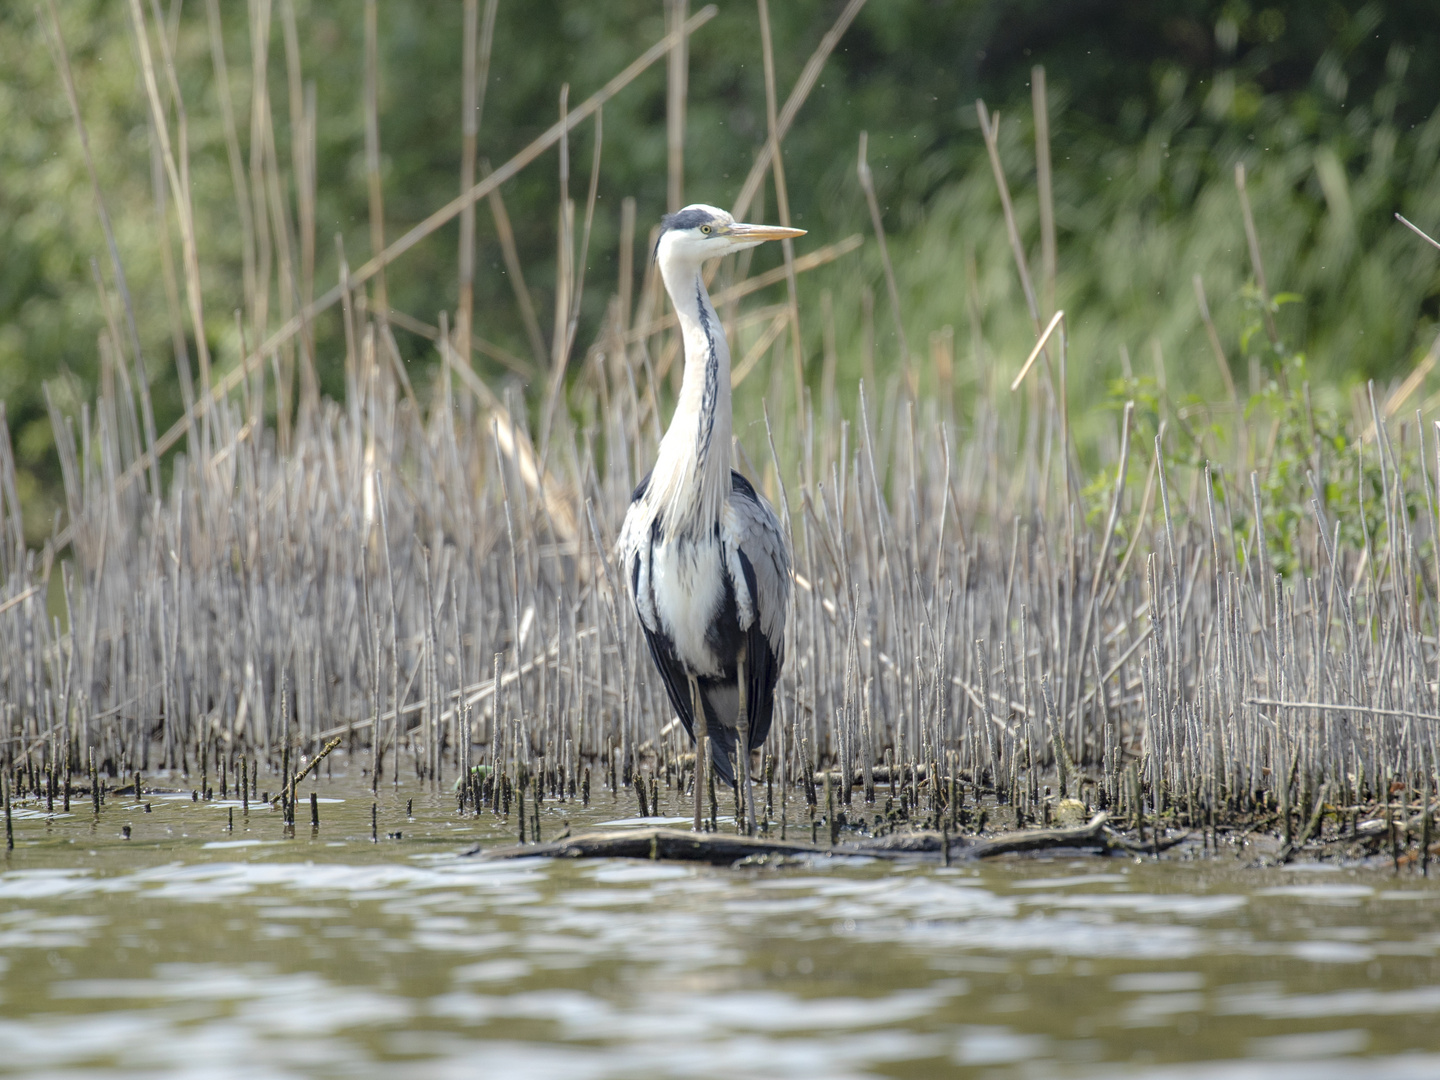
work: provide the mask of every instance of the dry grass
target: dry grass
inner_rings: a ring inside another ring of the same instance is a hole
[[[600,103],[709,16],[703,10],[511,161],[476,183],[467,162],[464,194],[313,302],[281,257],[299,224],[265,199],[279,165],[253,155],[255,285],[241,319],[254,353],[202,393],[182,423],[160,439],[137,422],[132,389],[111,379],[91,410],[54,420],[66,485],[66,527],[42,554],[25,550],[7,433],[0,413],[0,758],[7,771],[59,776],[95,760],[110,776],[162,769],[238,773],[242,759],[283,768],[340,735],[377,784],[405,772],[444,785],[484,763],[487,786],[463,791],[500,809],[528,776],[572,798],[585,773],[622,785],[683,785],[688,757],[609,555],[632,485],[653,459],[677,343],[651,273],[636,297],[616,297],[597,341],[546,389],[561,405],[507,398],[480,378],[457,343],[483,352],[466,311],[453,336],[383,305],[383,274],[408,250],[600,112]],[[1177,810],[1192,822],[1269,814],[1288,840],[1322,806],[1351,807],[1432,790],[1440,713],[1435,501],[1422,431],[1371,412],[1379,438],[1360,450],[1383,480],[1357,498],[1385,527],[1352,543],[1319,497],[1295,529],[1292,564],[1281,577],[1254,522],[1269,514],[1253,472],[1274,467],[1275,429],[1263,410],[1209,443],[1215,463],[1186,464],[1135,438],[1129,407],[1103,470],[1103,511],[1089,522],[1066,410],[1066,328],[1057,315],[1026,394],[1011,395],[998,371],[963,409],[936,397],[917,402],[908,376],[841,395],[828,354],[822,393],[798,402],[784,377],[795,365],[795,276],[849,249],[842,241],[762,279],[727,265],[717,291],[742,376],[770,361],[769,414],[736,460],[772,496],[794,540],[796,587],[776,722],[761,767],[779,783],[772,816],[798,820],[792,799],[816,808],[815,771],[834,772],[841,806],[876,797],[877,776],[911,816],[954,814],[967,785],[1033,820],[1065,794],[1139,818]],[[339,307],[347,346],[343,400],[290,391],[312,362],[305,326]],[[548,356],[559,372],[569,352],[583,259],[568,258]],[[429,332],[441,357],[429,385],[411,385],[391,325]],[[1037,332],[1054,292],[1050,252],[1037,298],[1015,239]],[[771,89],[764,176],[799,104],[777,111]],[[180,445],[164,495],[143,486],[156,454]],[[560,209],[562,245],[584,245],[569,205]],[[1319,444],[1304,465],[1323,479],[1333,464]],[[750,299],[758,287],[783,280],[786,298]],[[161,89],[147,66],[147,89],[162,121]],[[47,592],[63,599],[63,621],[47,610]],[[531,438],[530,409],[542,416],[543,438]],[[185,287],[199,273],[185,244]]]

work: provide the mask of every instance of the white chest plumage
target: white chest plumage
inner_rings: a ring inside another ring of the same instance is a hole
[[[675,652],[697,676],[718,677],[734,659],[717,656],[708,637],[724,602],[726,572],[721,544],[712,537],[698,542],[676,541],[654,543],[650,550],[650,573],[654,610],[659,627],[671,641]]]

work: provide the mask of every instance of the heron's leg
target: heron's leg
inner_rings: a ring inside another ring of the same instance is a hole
[[[694,810],[693,831],[701,832],[704,814],[703,798],[705,789],[706,768],[709,753],[707,720],[697,680],[693,674],[687,675],[690,688],[696,750],[694,777]]]
[[[750,772],[749,711],[747,672],[747,659],[748,649],[743,647],[737,661],[738,715],[737,720],[737,759],[735,764],[741,781],[746,817],[747,835],[753,836],[756,831],[752,784]]]

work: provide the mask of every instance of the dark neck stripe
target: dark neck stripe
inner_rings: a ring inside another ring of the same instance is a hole
[[[708,306],[703,281],[697,272],[695,284],[695,296],[699,322],[706,339],[707,346],[703,388],[697,436],[697,456],[699,469],[703,471],[711,440],[718,397],[719,363],[715,334],[707,310]]]

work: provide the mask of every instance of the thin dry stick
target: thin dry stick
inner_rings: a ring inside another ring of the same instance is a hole
[[[898,289],[888,251],[883,223],[867,158],[868,132],[861,131],[859,138],[857,172],[860,184],[864,193],[877,240],[893,314],[906,386],[912,398],[918,393],[915,377],[911,367],[907,341],[904,331]]]
[[[1278,351],[1280,343],[1271,308],[1270,295],[1262,261],[1258,237],[1250,204],[1246,183],[1246,170],[1243,162],[1237,162],[1235,169],[1235,182],[1240,202],[1249,255],[1260,296],[1262,316],[1267,335],[1273,348]]]
[[[1150,509],[1160,466],[1158,455],[1152,462],[1152,468],[1148,470],[1146,484],[1141,500],[1141,505],[1136,518],[1136,528],[1128,546],[1114,575],[1111,585],[1099,604],[1102,610],[1108,607],[1126,580],[1125,574],[1130,562],[1144,535],[1144,525]],[[1163,420],[1161,429],[1163,434]]]
[[[488,195],[488,202],[496,229],[506,267],[506,273],[515,296],[537,370],[544,370],[548,361],[548,352],[539,324],[533,301],[526,283],[513,230],[500,188],[496,186]],[[481,178],[489,176],[491,171],[488,161],[481,161]]]
[[[316,756],[309,761],[301,771],[295,774],[289,785],[289,797],[293,802],[295,795],[295,788],[307,776],[316,769],[323,759],[339,746],[342,740],[341,735],[337,734],[330,739]]]
[[[241,230],[242,277],[247,309],[253,310],[256,285],[256,244],[250,196],[247,188],[238,137],[223,45],[223,35],[218,0],[206,0],[207,16],[213,65],[225,136],[227,152]]]
[[[1105,565],[1108,558],[1118,522],[1126,483],[1131,427],[1135,402],[1127,400],[1123,415],[1120,457],[1111,507],[1100,551],[1097,557],[1091,581],[1091,587],[1082,626],[1080,647],[1078,655],[1082,658],[1087,655],[1101,584],[1105,577]],[[1078,732],[1080,720],[1078,713],[1081,707],[1079,690],[1084,686],[1077,686],[1075,697],[1075,724]]]
[[[487,356],[500,362],[522,377],[527,377],[533,374],[532,366],[508,351],[492,342],[472,334],[471,342],[472,352]],[[439,341],[441,334],[440,329],[396,308],[386,308],[385,317],[390,324],[432,341]]]
[[[378,20],[376,0],[365,0],[364,14],[365,60],[364,108],[365,114],[365,164],[369,204],[369,227],[372,252],[378,257],[385,253],[383,196],[381,183],[378,108]],[[375,270],[375,303],[382,311],[389,306],[383,263]],[[367,279],[363,270],[352,277],[352,282],[357,285]]]
[[[732,389],[739,386],[783,332],[789,321],[790,313],[788,306],[774,318],[758,340],[752,345],[740,362],[735,367],[731,375],[731,383]]]
[[[667,210],[673,214],[684,206],[684,147],[687,105],[688,69],[688,34],[673,32],[685,26],[689,0],[665,0],[666,30],[675,36],[667,58],[667,116],[666,131],[667,153]]]
[[[1350,712],[1364,715],[1383,716],[1432,721],[1440,721],[1440,715],[1413,711],[1404,709],[1393,709],[1365,706],[1355,704],[1306,701],[1289,701],[1272,698],[1250,697],[1245,700],[1245,705],[1291,709],[1312,709],[1321,711]]]
[[[1440,243],[1411,222],[1397,211],[1394,217],[1406,227],[1433,246],[1440,250]]]
[[[791,221],[777,118],[773,52],[767,0],[757,0],[761,33],[769,145],[778,212],[781,225],[788,228]],[[804,401],[804,354],[800,330],[793,240],[787,236],[781,241],[790,307],[791,347],[797,411]]]
[[[1046,74],[1042,64],[1032,67],[1032,104],[1035,121],[1036,156],[1042,255],[1041,272],[1044,291],[1044,310],[1049,313],[1055,310],[1056,296],[1057,250],[1052,185],[1052,172]]]
[[[250,313],[251,324],[257,339],[264,340],[268,327],[271,261],[271,234],[266,224],[268,216],[264,163],[266,143],[265,130],[270,111],[268,93],[268,70],[270,23],[270,0],[257,0],[250,5],[251,83],[250,124],[248,172],[256,250],[256,278]],[[203,405],[194,413],[200,417],[208,407],[209,400],[202,398]],[[256,357],[257,365],[268,354],[261,352]],[[263,385],[263,368],[261,366],[259,382]]]
[[[1041,322],[1040,313],[1022,242],[1019,234],[1009,190],[999,153],[998,142],[999,118],[998,113],[992,119],[983,101],[976,100],[977,115],[1000,198],[1010,246],[1035,331],[1039,335]],[[1051,388],[1055,386],[1055,374],[1047,350],[1044,350],[1047,374]],[[1031,394],[1031,409],[1038,411],[1039,390]]]
[[[636,225],[636,203],[634,197],[628,196],[622,200],[621,211],[620,242],[618,256],[618,283],[619,323],[617,330],[623,335],[629,330],[633,315],[634,242]]]
[[[1201,275],[1196,273],[1192,280],[1201,318],[1216,364],[1226,388],[1228,398],[1233,405],[1238,405],[1238,394],[1226,356],[1211,315]],[[1239,430],[1245,430],[1242,424]]]
[[[1250,458],[1248,431],[1248,426],[1241,415],[1237,389],[1231,372],[1229,363],[1218,335],[1209,307],[1202,276],[1197,272],[1192,279],[1199,311],[1209,344],[1227,391],[1227,396],[1235,416],[1235,429],[1241,463],[1248,463]]]
[[[547,458],[550,433],[557,403],[561,395],[568,358],[568,328],[572,294],[575,287],[574,204],[569,195],[569,143],[567,137],[561,139],[559,148],[560,198],[557,238],[556,281],[553,317],[551,368],[546,393],[542,406],[540,441],[542,459]],[[569,85],[563,84],[559,98],[560,119],[563,124],[568,106]]]
[[[583,297],[590,242],[598,195],[599,173],[603,143],[603,110],[597,110],[595,115],[591,173],[587,194],[585,218],[581,234],[580,251],[574,273],[575,282],[566,333],[566,357],[573,351]]]
[[[317,93],[316,84],[313,79],[305,85],[304,94],[302,142],[305,150],[300,159],[304,165],[304,178],[299,190],[298,205],[301,233],[301,296],[306,306],[313,301],[316,252],[316,221],[318,138]],[[313,378],[313,342],[307,340],[307,376]]]
[[[281,11],[286,58],[291,124],[291,153],[294,184],[296,190],[300,247],[299,295],[305,304],[313,299],[313,280],[315,253],[314,159],[313,84],[307,89],[304,85],[301,69],[300,50],[293,0],[282,0]],[[312,381],[306,393],[314,393],[312,355],[314,347],[307,340],[305,352],[307,378]]]
[[[161,270],[174,360],[184,406],[188,409],[194,404],[195,394],[186,337],[184,306],[180,299],[179,279],[175,268],[169,222],[170,217],[168,189],[159,157],[158,140],[152,130],[150,139],[152,161],[151,182],[158,233],[156,239],[160,254]],[[188,436],[198,449],[193,430]]]
[[[1065,312],[1061,310],[1056,312],[1040,336],[1024,364],[1010,384],[1010,389],[1012,393],[1017,390],[1033,366],[1037,358],[1044,355],[1046,359],[1047,372],[1049,368],[1049,359],[1045,347],[1054,330],[1063,322]],[[1053,371],[1051,373],[1053,383]]]
[[[558,214],[556,278],[550,361],[552,367],[551,396],[555,393],[554,381],[563,363],[565,330],[569,312],[569,297],[574,284],[573,203],[569,196],[569,141],[568,134],[560,139],[558,155],[560,191]],[[559,115],[562,125],[568,108],[569,85],[562,84],[559,96]],[[547,414],[550,406],[547,400]]]
[[[268,106],[263,117],[264,160],[268,166],[264,171],[270,222],[277,259],[279,297],[282,317],[287,318],[298,309],[301,315],[299,334],[303,356],[309,356],[309,321],[303,317],[305,305],[300,298],[295,268],[294,243],[285,192],[287,186],[280,175],[280,164],[275,142],[272,118]],[[284,347],[284,363],[277,377],[277,404],[278,428],[282,449],[290,446],[291,397],[294,371],[294,344],[288,341]]]
[[[31,596],[41,592],[42,586],[37,584],[31,586],[20,593],[0,603],[0,614],[1,614],[20,604]]]
[[[1436,477],[1436,497],[1435,515],[1436,536],[1440,538],[1440,421],[1434,421]],[[1436,558],[1435,565],[1437,596],[1440,596],[1440,558]],[[1440,649],[1437,649],[1435,662],[1437,669],[1437,686],[1440,686]],[[0,421],[3,421],[3,414],[0,414]],[[1339,525],[1337,520],[1337,530]]]
[[[1382,410],[1383,417],[1387,420],[1395,415],[1421,384],[1440,359],[1440,335],[1437,334],[1426,354],[1402,382],[1387,397]],[[1363,438],[1367,441],[1375,436],[1376,430],[1373,420],[1368,426]]]
[[[477,142],[488,77],[498,0],[487,0],[483,22],[479,29],[477,42],[478,0],[465,0],[463,18],[461,191],[468,191],[474,184]],[[460,216],[459,267],[459,296],[456,318],[456,340],[458,353],[469,362],[473,319],[474,229],[475,208],[472,202],[466,206]]]
[[[1015,217],[1009,190],[999,155],[998,144],[999,114],[995,114],[992,120],[983,100],[976,100],[976,107],[983,137],[1000,197],[1008,237],[1036,334],[1040,332],[1041,318],[1033,285]]]

